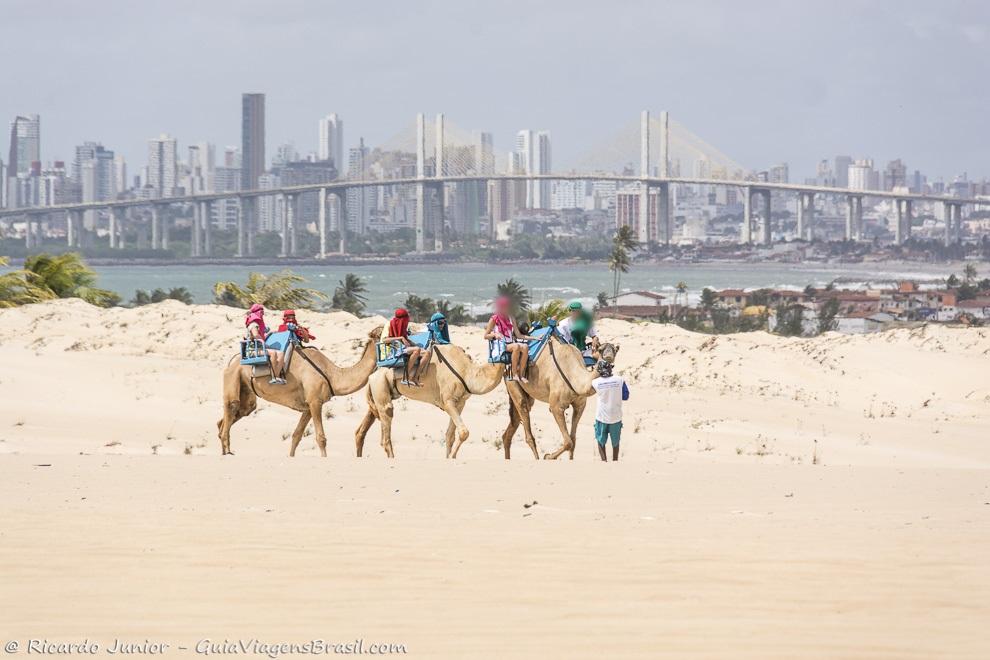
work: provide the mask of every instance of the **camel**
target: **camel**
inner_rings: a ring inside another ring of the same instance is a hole
[[[460,347],[452,345],[433,345],[434,355],[424,374],[421,387],[404,385],[396,379],[395,369],[381,369],[370,377],[366,391],[368,410],[355,433],[356,455],[361,458],[367,432],[377,419],[381,424],[381,444],[388,458],[394,458],[391,436],[393,409],[392,401],[401,396],[431,404],[446,412],[450,419],[446,432],[446,446],[447,458],[456,458],[459,448],[468,439],[469,431],[461,419],[461,413],[470,396],[486,394],[494,389],[502,379],[504,366],[500,364],[488,364],[481,366],[474,363]]]
[[[587,398],[596,393],[591,384],[596,375],[594,371],[585,367],[583,358],[578,348],[564,342],[555,334],[547,343],[534,361],[530,362],[527,384],[517,381],[506,381],[506,388],[510,398],[510,422],[502,436],[505,459],[509,460],[512,439],[519,425],[523,425],[526,441],[536,459],[540,458],[535,439],[532,432],[530,418],[533,401],[538,400],[547,403],[563,437],[563,445],[555,451],[544,455],[545,460],[554,460],[567,450],[572,461],[574,454],[578,423],[586,406]],[[618,344],[603,344],[594,356],[613,363],[619,348]],[[571,429],[567,428],[565,413],[568,408],[572,409]]]
[[[323,425],[322,407],[331,397],[351,394],[363,387],[376,367],[375,344],[381,334],[381,327],[369,333],[361,358],[352,366],[338,367],[316,348],[298,345],[292,358],[285,385],[270,385],[267,376],[252,378],[252,367],[239,364],[235,355],[223,373],[223,417],[217,422],[223,455],[233,454],[230,448],[230,430],[232,425],[255,410],[258,397],[300,412],[301,416],[293,432],[289,456],[293,457],[307,425],[312,419],[316,434],[316,441],[322,457],[326,457],[326,437]]]

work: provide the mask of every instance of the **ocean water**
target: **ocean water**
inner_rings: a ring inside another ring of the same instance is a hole
[[[330,295],[346,273],[353,272],[366,281],[369,312],[386,312],[401,304],[409,293],[461,303],[478,313],[482,312],[493,297],[497,284],[511,277],[528,287],[535,304],[555,298],[593,300],[599,291],[612,291],[612,274],[604,264],[579,265],[545,264],[352,265],[296,266],[292,270],[307,279],[306,285]],[[687,283],[690,300],[696,300],[703,288],[744,288],[767,287],[801,289],[810,284],[820,287],[841,278],[843,288],[855,288],[902,279],[929,281],[946,276],[952,269],[946,264],[814,264],[720,263],[634,265],[622,278],[620,290],[649,290],[673,297],[677,282]],[[271,273],[281,269],[276,266],[200,265],[149,266],[98,266],[99,286],[116,291],[129,301],[136,290],[185,286],[199,303],[211,302],[213,284],[226,279],[244,283],[250,271]]]

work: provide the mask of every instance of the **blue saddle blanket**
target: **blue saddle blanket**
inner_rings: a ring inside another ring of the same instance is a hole
[[[266,339],[265,344],[268,349],[281,351],[285,351],[291,341],[293,332],[288,331],[284,331],[280,332],[272,332]]]
[[[404,367],[406,362],[405,347],[403,343],[396,339],[386,339],[376,344],[376,363],[378,367],[393,368]],[[428,331],[409,335],[409,339],[415,344],[424,349],[428,343],[430,335]]]
[[[528,342],[529,361],[535,361],[539,353],[549,340],[555,329],[551,327],[543,327],[531,331],[529,336],[537,338],[536,340]],[[502,340],[491,340],[489,343],[489,363],[508,363],[508,358],[505,349],[505,342]]]

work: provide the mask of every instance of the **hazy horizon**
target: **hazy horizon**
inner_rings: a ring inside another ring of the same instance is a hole
[[[147,140],[164,132],[177,137],[183,154],[191,142],[240,145],[240,94],[255,91],[267,94],[267,158],[280,143],[292,142],[302,155],[316,149],[318,118],[335,111],[343,118],[348,147],[362,137],[374,147],[409,125],[417,112],[442,113],[460,128],[492,131],[498,152],[507,151],[518,128],[551,130],[555,171],[636,119],[641,109],[663,110],[731,157],[754,170],[788,161],[793,181],[812,175],[817,161],[838,154],[873,158],[879,168],[896,157],[933,178],[990,177],[986,108],[990,105],[990,3],[957,1],[936,6],[914,0],[895,4],[847,1],[821,6],[783,2],[735,3],[720,1],[684,3],[632,2],[603,6],[586,2],[502,3],[443,2],[345,5],[288,0],[276,8],[256,1],[175,2],[159,5],[103,1],[84,4],[0,1],[0,47],[8,65],[0,108],[4,128],[0,156],[6,161],[9,122],[17,113],[42,115],[42,161],[72,160],[75,145],[92,139],[125,156],[132,175],[146,162]]]

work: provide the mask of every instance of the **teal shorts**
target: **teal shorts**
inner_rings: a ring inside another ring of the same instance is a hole
[[[595,437],[599,445],[604,447],[609,436],[611,437],[611,443],[613,447],[619,446],[622,426],[622,421],[610,424],[601,422],[596,420],[594,428],[595,433]]]

